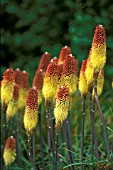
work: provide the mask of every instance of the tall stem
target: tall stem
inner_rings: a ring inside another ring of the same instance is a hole
[[[36,127],[33,131],[32,138],[32,147],[33,157],[34,162],[35,160],[36,148],[35,142],[36,140]]]
[[[38,110],[39,118],[39,128],[40,142],[41,149],[42,163],[42,170],[45,170],[45,166],[44,155],[44,142],[43,144],[44,140],[43,135],[42,126],[41,113],[41,107],[39,107],[39,112]]]
[[[75,164],[74,163],[75,161],[74,160],[74,156],[72,152],[72,143],[70,131],[69,117],[69,115],[67,119],[64,123],[65,125],[66,139],[67,147],[69,151],[68,151],[70,159],[71,164]],[[72,170],[75,170],[75,166],[73,165],[71,167]]]
[[[97,83],[98,73],[96,72],[94,72],[94,90],[95,98],[99,111],[102,123],[102,124],[104,131],[104,136],[106,144],[106,148],[108,157],[110,156],[110,149],[108,139],[107,130],[106,125],[102,111],[102,110],[100,106],[99,99],[98,101],[97,87]]]
[[[91,118],[92,130],[92,151],[91,151],[93,155],[93,144],[95,144],[95,145],[96,159],[99,160],[98,146],[97,141],[95,128],[94,121],[94,109],[92,99],[92,89],[90,86],[88,89],[88,98],[89,102],[90,114]],[[92,154],[92,158],[93,160],[93,156]]]
[[[55,141],[54,154],[53,152],[54,156],[54,159],[53,157],[54,161],[53,164],[54,162],[53,166],[53,170],[57,170],[57,166],[58,154],[58,133],[56,129],[56,137]]]
[[[36,170],[38,169],[39,170],[39,168],[36,168],[35,161],[34,162],[33,157],[31,147],[31,134],[30,133],[26,134],[28,135],[28,146],[29,152],[29,156],[33,169]]]
[[[51,128],[50,119],[50,107],[46,107],[46,115],[47,121],[48,133],[50,141],[50,142],[52,145],[53,146],[49,149],[52,151],[54,150],[54,141]]]
[[[80,169],[83,170],[84,168],[82,162],[83,164],[83,160],[84,148],[84,122],[85,108],[85,101],[86,97],[84,94],[82,97],[82,118],[81,131],[81,165]]]

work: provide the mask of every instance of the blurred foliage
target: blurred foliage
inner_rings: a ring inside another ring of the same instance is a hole
[[[80,68],[82,59],[87,59],[93,36],[96,25],[101,24],[105,27],[107,38],[107,63],[105,67],[105,90],[111,88],[111,85],[113,73],[113,62],[112,58],[113,54],[113,36],[112,32],[113,28],[113,5],[112,0],[92,0],[61,0],[33,0],[35,1],[28,0],[22,1],[24,0],[1,0],[2,12],[2,19],[1,38],[2,52],[1,50],[2,67],[1,74],[7,67],[11,66],[15,69],[16,68],[24,69],[28,71],[30,75],[30,83],[32,83],[32,80],[40,59],[42,53],[46,51],[50,52],[52,57],[57,56],[58,58],[62,46],[67,45],[71,47],[73,53],[79,61],[79,70]]]

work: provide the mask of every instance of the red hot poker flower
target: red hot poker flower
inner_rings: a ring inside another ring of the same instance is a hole
[[[39,67],[37,68],[42,69],[43,72],[46,72],[47,66],[49,65],[50,61],[50,53],[46,52],[42,55],[42,57],[40,61]]]
[[[58,64],[64,63],[63,62],[64,60],[67,55],[71,54],[71,49],[67,46],[66,46],[62,48],[59,56]]]

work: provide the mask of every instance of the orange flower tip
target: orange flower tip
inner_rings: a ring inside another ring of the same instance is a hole
[[[11,139],[13,139],[13,136],[10,136]]]
[[[87,64],[87,60],[83,60],[82,62],[82,66],[81,69],[82,73],[85,73],[86,66]]]

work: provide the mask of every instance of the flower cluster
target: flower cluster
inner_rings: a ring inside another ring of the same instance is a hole
[[[15,137],[14,139],[12,135],[11,137],[8,138],[6,142],[4,151],[3,155],[4,161],[6,166],[8,166],[15,161],[16,155],[16,142]]]

